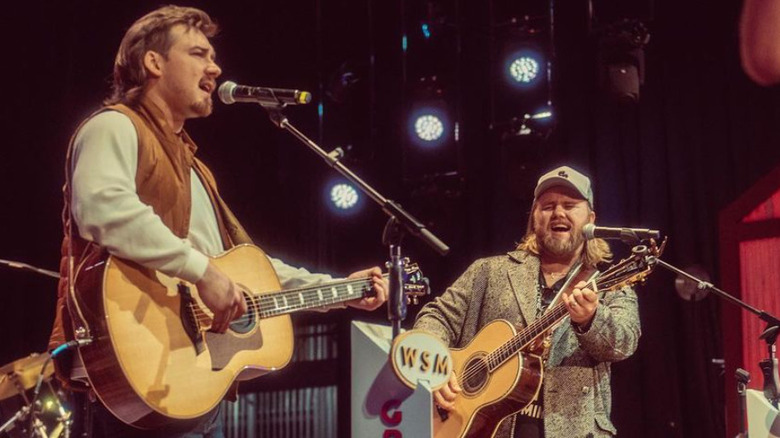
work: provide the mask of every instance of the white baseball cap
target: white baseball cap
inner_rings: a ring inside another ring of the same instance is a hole
[[[552,187],[561,186],[572,188],[581,195],[583,199],[587,200],[593,209],[593,193],[591,183],[588,177],[576,170],[568,166],[561,166],[541,176],[534,191],[534,198],[536,199],[545,191]]]

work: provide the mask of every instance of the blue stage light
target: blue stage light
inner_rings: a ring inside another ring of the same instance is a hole
[[[330,194],[330,200],[337,209],[344,210],[350,209],[356,206],[359,200],[359,195],[356,189],[350,185],[345,183],[340,183],[333,185],[329,192]]]
[[[531,49],[524,49],[513,53],[505,59],[505,72],[510,83],[520,88],[533,87],[538,83],[545,73],[545,66],[543,57],[537,52]]]
[[[522,56],[513,60],[510,66],[510,74],[515,81],[523,83],[529,83],[536,79],[539,73],[540,68],[539,63],[537,60],[529,56]]]
[[[419,139],[429,142],[436,141],[442,137],[444,130],[444,125],[441,119],[439,119],[436,115],[430,114],[424,114],[417,117],[414,123],[414,127],[415,133]]]
[[[433,105],[427,106],[423,105],[412,111],[410,115],[408,128],[411,141],[416,145],[427,148],[439,146],[448,139],[451,130],[450,121],[446,110],[442,108],[442,105]]]
[[[426,23],[422,23],[421,26],[421,30],[423,35],[425,39],[429,39],[431,37],[431,33],[430,26]]]
[[[348,181],[343,178],[337,177],[328,181],[323,187],[323,200],[326,205],[329,212],[335,216],[346,218],[354,216],[362,211],[364,203],[362,193],[353,185]]]

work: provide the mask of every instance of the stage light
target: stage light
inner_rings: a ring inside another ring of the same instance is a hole
[[[601,31],[598,57],[600,86],[607,94],[619,103],[624,104],[638,102],[640,95],[640,88],[644,83],[645,70],[644,47],[648,44],[650,37],[649,31],[643,22],[635,19],[621,19],[604,27]]]
[[[424,114],[417,117],[414,124],[415,133],[421,140],[429,142],[437,140],[443,135],[444,127],[443,123],[436,115],[430,114]]]
[[[544,60],[540,53],[532,49],[522,49],[513,53],[505,59],[505,67],[504,69],[508,82],[520,88],[533,87],[537,84],[544,75],[546,70]]]
[[[535,80],[538,75],[540,68],[538,61],[530,56],[521,56],[513,61],[510,66],[510,74],[515,81],[525,83],[529,83],[534,80]]]
[[[425,39],[429,39],[431,36],[431,31],[430,26],[426,23],[422,23],[421,26],[421,30],[423,35]]]
[[[521,120],[517,120],[515,123],[519,122],[519,126],[515,132],[516,135],[521,136],[527,136],[532,135],[546,138],[550,133],[553,123],[553,113],[551,108],[548,107],[531,114],[525,114]]]
[[[336,177],[324,184],[323,189],[323,200],[327,209],[332,215],[346,218],[351,217],[362,211],[364,203],[362,193],[351,183],[344,178]]]
[[[332,203],[337,209],[346,210],[350,209],[356,206],[359,199],[359,195],[356,189],[350,185],[345,183],[339,183],[332,186],[330,190],[330,199]]]
[[[451,123],[444,104],[440,103],[425,104],[423,103],[410,113],[408,130],[412,143],[423,148],[430,148],[439,146],[445,142],[450,137]]]

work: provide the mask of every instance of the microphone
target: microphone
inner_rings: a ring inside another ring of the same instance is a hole
[[[618,239],[628,243],[633,243],[653,238],[658,239],[661,233],[657,230],[633,228],[619,228],[595,226],[594,224],[587,224],[583,226],[583,235],[589,240],[596,238],[609,239]]]
[[[264,106],[276,106],[306,104],[311,101],[311,95],[309,92],[290,89],[286,89],[246,86],[237,84],[231,81],[226,81],[219,86],[218,95],[221,101],[225,104],[232,104],[236,102],[245,102],[258,103]]]

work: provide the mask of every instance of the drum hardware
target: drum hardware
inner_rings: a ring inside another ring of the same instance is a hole
[[[48,353],[38,354],[36,353],[0,367],[0,414],[13,413],[0,427],[0,436],[8,436],[12,438],[36,437],[41,438],[69,438],[72,420],[71,413],[62,402],[66,395],[52,384],[53,367]],[[38,397],[32,394],[38,392]]]

